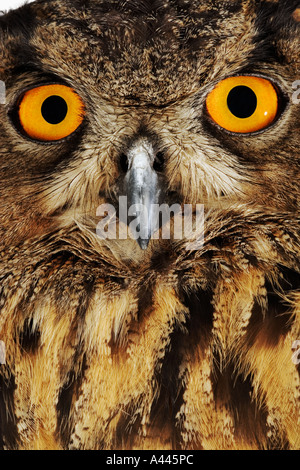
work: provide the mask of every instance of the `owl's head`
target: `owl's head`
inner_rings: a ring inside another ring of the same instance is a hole
[[[272,210],[296,211],[298,207],[299,182],[300,50],[299,0],[260,1],[219,1],[147,0],[109,1],[40,0],[0,17],[0,79],[6,87],[6,103],[0,106],[0,179],[1,205],[0,209],[2,237],[8,243],[18,243],[32,237],[78,227],[96,224],[97,208],[103,204],[117,205],[121,195],[133,204],[204,204],[207,209],[244,206]]]

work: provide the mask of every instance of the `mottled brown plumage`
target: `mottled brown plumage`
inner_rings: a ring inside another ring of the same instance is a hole
[[[0,17],[0,79],[6,83],[7,103],[0,106],[0,339],[6,344],[6,365],[0,366],[0,446],[11,449],[300,449],[299,431],[300,369],[292,360],[292,342],[300,340],[299,131],[300,105],[292,100],[293,84],[300,76],[299,1],[261,1],[111,0],[40,0]],[[122,191],[123,171],[119,161],[136,138],[144,136],[164,159],[159,171],[166,190],[164,201],[205,205],[205,244],[199,251],[185,250],[189,240],[152,240],[145,251],[133,240],[100,240],[96,234],[96,208],[105,201],[115,204]],[[204,108],[207,94],[225,77],[241,74],[260,75],[275,82],[283,97],[280,117],[272,126],[258,133],[241,135],[228,133],[212,123]],[[49,144],[34,141],[20,133],[14,122],[14,107],[23,91],[52,81],[71,85],[86,103],[86,115],[83,126],[70,138]]]

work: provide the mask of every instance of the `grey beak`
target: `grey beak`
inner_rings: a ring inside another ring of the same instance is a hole
[[[158,175],[153,168],[153,164],[155,160],[155,152],[151,143],[147,138],[141,138],[134,143],[127,152],[128,166],[128,170],[125,179],[125,189],[128,199],[128,214],[132,224],[136,228],[134,238],[136,238],[141,249],[145,250],[148,246],[151,236],[157,228],[156,211],[160,200],[161,192]],[[132,218],[136,218],[134,222]]]

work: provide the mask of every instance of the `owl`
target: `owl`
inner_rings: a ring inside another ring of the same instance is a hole
[[[79,0],[38,0],[0,16],[0,78],[2,97],[0,108],[0,334],[2,363],[0,367],[0,448],[11,450],[247,450],[300,449],[300,400],[299,349],[300,337],[300,242],[299,238],[300,170],[300,5],[298,0]],[[175,231],[177,221],[190,230]]]

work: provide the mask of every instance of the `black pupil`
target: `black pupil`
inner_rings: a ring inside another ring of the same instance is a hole
[[[42,106],[42,115],[46,122],[50,124],[58,124],[64,121],[68,111],[68,107],[66,101],[62,97],[53,95],[47,98],[44,102]]]
[[[253,90],[246,86],[235,86],[230,92],[227,99],[227,104],[229,109],[233,115],[239,118],[248,118],[253,115],[257,107],[257,97]]]

